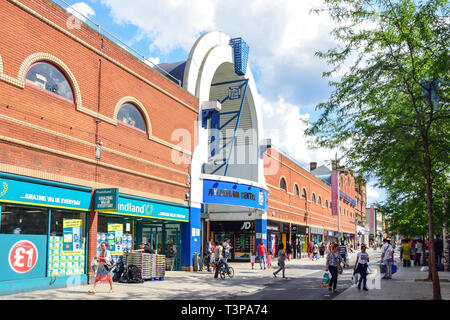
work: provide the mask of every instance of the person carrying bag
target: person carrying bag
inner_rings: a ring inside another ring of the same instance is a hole
[[[337,285],[338,274],[342,274],[343,270],[342,271],[341,263],[343,262],[345,266],[349,266],[343,259],[339,254],[339,245],[337,244],[333,244],[332,251],[327,257],[325,271],[330,272],[332,277],[328,286],[328,289],[331,293],[332,289],[334,293],[338,293],[340,292],[336,289]]]
[[[368,291],[366,284],[367,284],[367,271],[369,260],[369,256],[367,252],[366,251],[366,246],[362,244],[361,248],[361,252],[358,253],[354,268],[354,275],[358,273],[359,273],[361,277],[360,277],[358,285],[358,289],[360,290],[361,288],[361,284],[363,281],[363,289],[364,291]]]

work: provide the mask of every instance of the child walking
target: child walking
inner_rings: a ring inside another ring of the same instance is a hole
[[[272,251],[270,250],[267,256],[267,263],[268,269],[271,269]]]
[[[251,255],[250,259],[251,263],[252,269],[254,269],[254,266],[256,258],[256,254],[254,251]]]

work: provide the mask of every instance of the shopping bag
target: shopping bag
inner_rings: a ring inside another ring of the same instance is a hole
[[[392,264],[392,274],[396,273],[397,271],[397,265],[396,264]]]
[[[359,274],[358,273],[354,273],[352,277],[352,282],[353,284],[357,284],[358,282],[358,278]]]
[[[325,273],[324,273],[322,281],[322,286],[328,286],[328,285],[330,281],[330,277],[328,272],[327,272]]]

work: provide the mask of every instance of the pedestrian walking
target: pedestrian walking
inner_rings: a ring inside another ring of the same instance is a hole
[[[368,291],[367,286],[367,271],[369,260],[369,256],[367,252],[366,251],[366,246],[362,244],[361,248],[361,252],[358,253],[354,268],[354,274],[359,272],[360,276],[360,277],[358,285],[358,289],[361,290],[361,283],[363,283],[363,289],[364,291]]]
[[[267,268],[270,269],[271,269],[272,253],[272,252],[270,249],[267,256]]]
[[[264,243],[264,240],[261,240],[260,244],[257,247],[257,249],[259,257],[259,262],[261,270],[263,269],[262,262],[264,265],[264,269],[266,269],[266,257],[267,249]]]
[[[407,239],[403,241],[402,246],[402,251],[403,267],[410,267],[411,253],[411,245],[409,244]]]
[[[274,277],[281,271],[282,271],[282,278],[285,279],[285,266],[286,254],[284,250],[284,246],[281,242],[280,245],[278,247],[278,263],[279,269],[273,273]]]
[[[386,271],[385,276],[381,279],[392,279],[392,265],[394,261],[394,250],[388,239],[383,239],[383,243],[384,243],[381,249],[382,255],[381,253],[381,258],[382,262],[386,267]]]
[[[230,240],[228,237],[224,243],[223,242],[223,247],[225,255],[225,257],[224,257],[227,262],[230,257],[230,251],[232,248],[230,244]]]
[[[319,249],[319,251],[321,258],[324,258],[325,250],[325,246],[324,242],[321,242]]]
[[[347,263],[347,246],[345,244],[344,240],[341,240],[341,244],[339,246],[339,253],[343,260],[344,261]]]
[[[317,243],[314,242],[313,249],[313,254],[312,258],[313,262],[315,258],[317,261],[319,258],[319,248],[317,244]]]
[[[251,263],[252,270],[254,269],[255,259],[256,261],[256,256],[255,252],[252,252],[250,259]]]
[[[308,258],[311,258],[313,251],[313,242],[309,242],[308,247]]]
[[[103,242],[101,245],[101,252],[99,256],[94,258],[98,261],[98,266],[97,273],[95,279],[93,290],[89,290],[88,292],[95,295],[97,286],[100,283],[110,283],[110,293],[114,292],[113,291],[112,271],[112,267],[108,267],[113,263],[112,257],[110,253],[107,249],[107,242]]]
[[[327,256],[325,271],[330,272],[332,277],[329,284],[328,290],[331,291],[333,290],[334,293],[338,293],[340,292],[336,289],[337,287],[338,274],[339,274],[338,268],[341,268],[341,263],[344,262],[344,266],[345,264],[348,268],[348,265],[343,259],[339,253],[339,245],[337,244],[333,244],[331,253]]]
[[[416,259],[415,261],[417,266],[421,266],[422,265],[421,261],[423,250],[423,246],[422,241],[420,238],[417,242],[416,247]]]
[[[288,242],[287,241],[286,248],[286,256],[288,261],[290,260],[292,252],[292,247],[290,243]]]

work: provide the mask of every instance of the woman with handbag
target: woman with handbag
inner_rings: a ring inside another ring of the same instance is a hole
[[[107,249],[107,242],[102,242],[101,247],[102,251],[99,256],[95,258],[99,262],[93,290],[89,290],[89,293],[94,294],[96,293],[96,288],[99,283],[110,283],[110,293],[114,292],[113,291],[112,271],[113,267],[113,261],[112,257],[110,253]]]
[[[359,291],[361,288],[361,282],[363,282],[363,289],[364,291],[368,291],[366,284],[367,284],[367,271],[369,260],[369,256],[367,252],[366,251],[366,246],[363,244],[361,247],[361,252],[358,253],[354,268],[354,274],[359,272],[360,276],[358,287]]]
[[[345,266],[349,266],[342,258],[339,253],[339,246],[336,242],[332,247],[332,252],[327,256],[326,265],[325,271],[330,272],[332,277],[328,286],[328,291],[332,291],[332,289],[334,293],[338,293],[340,292],[336,289],[337,285],[338,274],[342,274],[343,270],[341,264],[343,262]]]

